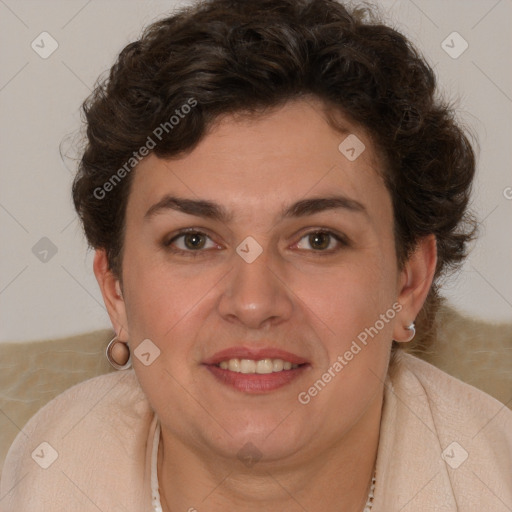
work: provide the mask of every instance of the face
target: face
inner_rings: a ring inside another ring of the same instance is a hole
[[[123,336],[129,340],[135,372],[168,437],[216,456],[233,457],[250,441],[266,460],[289,460],[321,450],[337,442],[380,403],[391,343],[404,323],[401,301],[409,277],[398,269],[394,243],[392,203],[379,172],[379,160],[366,133],[344,120],[345,132],[336,131],[324,120],[319,102],[301,100],[290,103],[268,115],[252,119],[224,116],[190,155],[164,160],[150,155],[137,166],[127,207],[123,260],[123,297],[109,310],[114,323],[123,328]],[[366,146],[354,161],[352,151],[342,153],[338,146],[352,133]]]

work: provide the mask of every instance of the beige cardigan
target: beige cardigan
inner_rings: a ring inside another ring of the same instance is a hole
[[[433,366],[410,355],[402,354],[393,377],[387,376],[376,470],[377,479],[373,512],[416,511],[510,512],[512,508],[512,411],[488,395],[452,377]],[[157,419],[140,387],[132,369],[96,377],[71,388],[54,399],[33,416],[16,438],[7,455],[0,488],[0,512],[151,512],[150,454]],[[201,511],[200,503],[191,505]]]

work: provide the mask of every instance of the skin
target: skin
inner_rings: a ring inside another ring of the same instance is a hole
[[[135,373],[162,425],[158,472],[164,510],[253,511],[355,511],[364,507],[376,457],[384,387],[392,339],[404,342],[410,333],[405,328],[416,318],[431,285],[436,259],[435,237],[425,237],[402,269],[398,268],[393,235],[393,214],[390,196],[379,174],[379,159],[367,134],[341,117],[346,133],[334,130],[325,120],[320,101],[300,99],[258,118],[223,116],[197,147],[185,157],[163,160],[149,154],[137,167],[127,207],[121,284],[109,270],[104,250],[97,249],[93,266],[113,325],[121,340],[128,342],[132,351],[148,337],[162,352],[149,367],[132,357]],[[311,366],[292,382],[267,394],[251,395],[220,384],[201,363],[217,351],[245,343],[250,346],[273,346],[307,358]],[[397,302],[402,309],[306,406],[298,402],[297,395],[306,390],[344,353],[360,332],[371,326]],[[144,214],[166,194],[195,200],[205,199],[222,205],[233,217],[225,222],[164,208],[147,220]],[[299,217],[281,218],[281,209],[300,200],[343,195],[362,204],[364,212],[344,208],[330,209]],[[182,236],[171,247],[189,252],[177,253],[163,245],[183,228],[194,228],[208,235],[201,250],[188,248]],[[364,152],[352,163],[337,148],[351,132],[367,146]],[[264,251],[253,263],[246,263],[235,250],[248,235],[254,238]],[[258,449],[262,458],[249,468],[236,456],[248,441]],[[318,245],[306,235],[322,228],[349,239],[346,246],[329,237]]]

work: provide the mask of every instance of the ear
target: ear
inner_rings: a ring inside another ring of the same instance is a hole
[[[414,251],[404,265],[399,278],[399,292],[398,301],[402,307],[398,316],[398,320],[394,328],[393,339],[397,341],[407,341],[410,337],[410,331],[406,328],[414,322],[426,299],[432,284],[435,272],[437,261],[437,250],[436,239],[434,235],[428,235],[419,241]]]
[[[98,282],[108,314],[119,341],[128,341],[129,335],[127,324],[126,308],[119,279],[115,276],[109,268],[105,249],[97,249],[95,252],[93,267],[94,273]]]

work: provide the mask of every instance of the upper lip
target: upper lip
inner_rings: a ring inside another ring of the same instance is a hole
[[[203,364],[212,365],[220,364],[218,363],[232,359],[249,359],[259,361],[257,360],[270,359],[280,359],[291,362],[293,364],[303,364],[308,362],[307,360],[297,355],[287,351],[271,347],[253,347],[235,346],[217,352],[212,356],[205,360]]]

